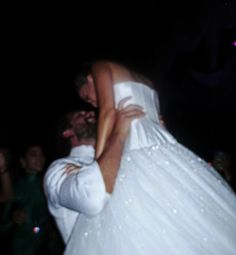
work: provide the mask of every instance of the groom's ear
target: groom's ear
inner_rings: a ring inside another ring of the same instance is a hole
[[[74,131],[71,129],[66,129],[68,130],[63,131],[62,136],[65,138],[69,138],[75,135]]]

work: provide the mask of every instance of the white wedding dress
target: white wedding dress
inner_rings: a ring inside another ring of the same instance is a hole
[[[65,252],[68,255],[76,254],[81,255],[236,255],[236,198],[233,192],[216,171],[203,160],[175,140],[166,129],[161,126],[158,119],[159,103],[156,91],[143,84],[134,82],[123,82],[114,85],[116,106],[123,97],[132,96],[130,102],[144,106],[146,113],[144,118],[133,121],[129,137],[126,144],[121,165],[113,193],[105,208],[100,214],[93,217],[81,214],[78,219]]]

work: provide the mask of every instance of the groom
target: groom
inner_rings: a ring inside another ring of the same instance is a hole
[[[107,145],[101,156],[97,160],[93,159],[95,154],[94,147],[96,140],[96,121],[93,112],[80,111],[70,112],[65,116],[64,127],[61,134],[69,144],[71,149],[69,156],[55,161],[49,166],[44,179],[44,186],[45,192],[48,202],[48,206],[51,213],[54,217],[64,240],[65,244],[67,244],[71,234],[77,218],[80,213],[93,216],[101,212],[106,205],[112,192],[120,165],[121,158],[126,138],[129,132],[131,122],[135,119],[144,116],[144,112],[138,106],[132,105],[123,108],[122,101],[116,113],[116,118],[114,128]]]

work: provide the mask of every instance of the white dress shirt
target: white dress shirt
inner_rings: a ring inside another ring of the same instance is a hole
[[[104,207],[110,196],[106,191],[104,181],[98,164],[94,159],[95,152],[93,146],[81,145],[83,146],[74,147],[68,157],[56,160],[49,167],[44,178],[44,188],[48,203],[49,210],[54,217],[65,243],[67,243],[75,224],[77,218],[80,213],[86,214],[92,216],[98,214]],[[65,167],[69,164],[76,165],[81,168],[70,173],[65,173]]]

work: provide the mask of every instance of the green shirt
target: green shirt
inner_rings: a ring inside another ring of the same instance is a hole
[[[3,218],[0,226],[1,230],[10,233],[12,241],[11,247],[13,250],[12,254],[28,255],[41,254],[43,251],[43,254],[47,254],[48,244],[48,226],[50,222],[50,217],[47,206],[46,201],[43,190],[40,176],[36,173],[27,173],[24,177],[20,179],[14,187],[14,194],[13,199],[6,204],[3,214]],[[24,223],[20,225],[14,224],[12,220],[12,215],[15,210],[23,210],[26,214],[26,219]]]

